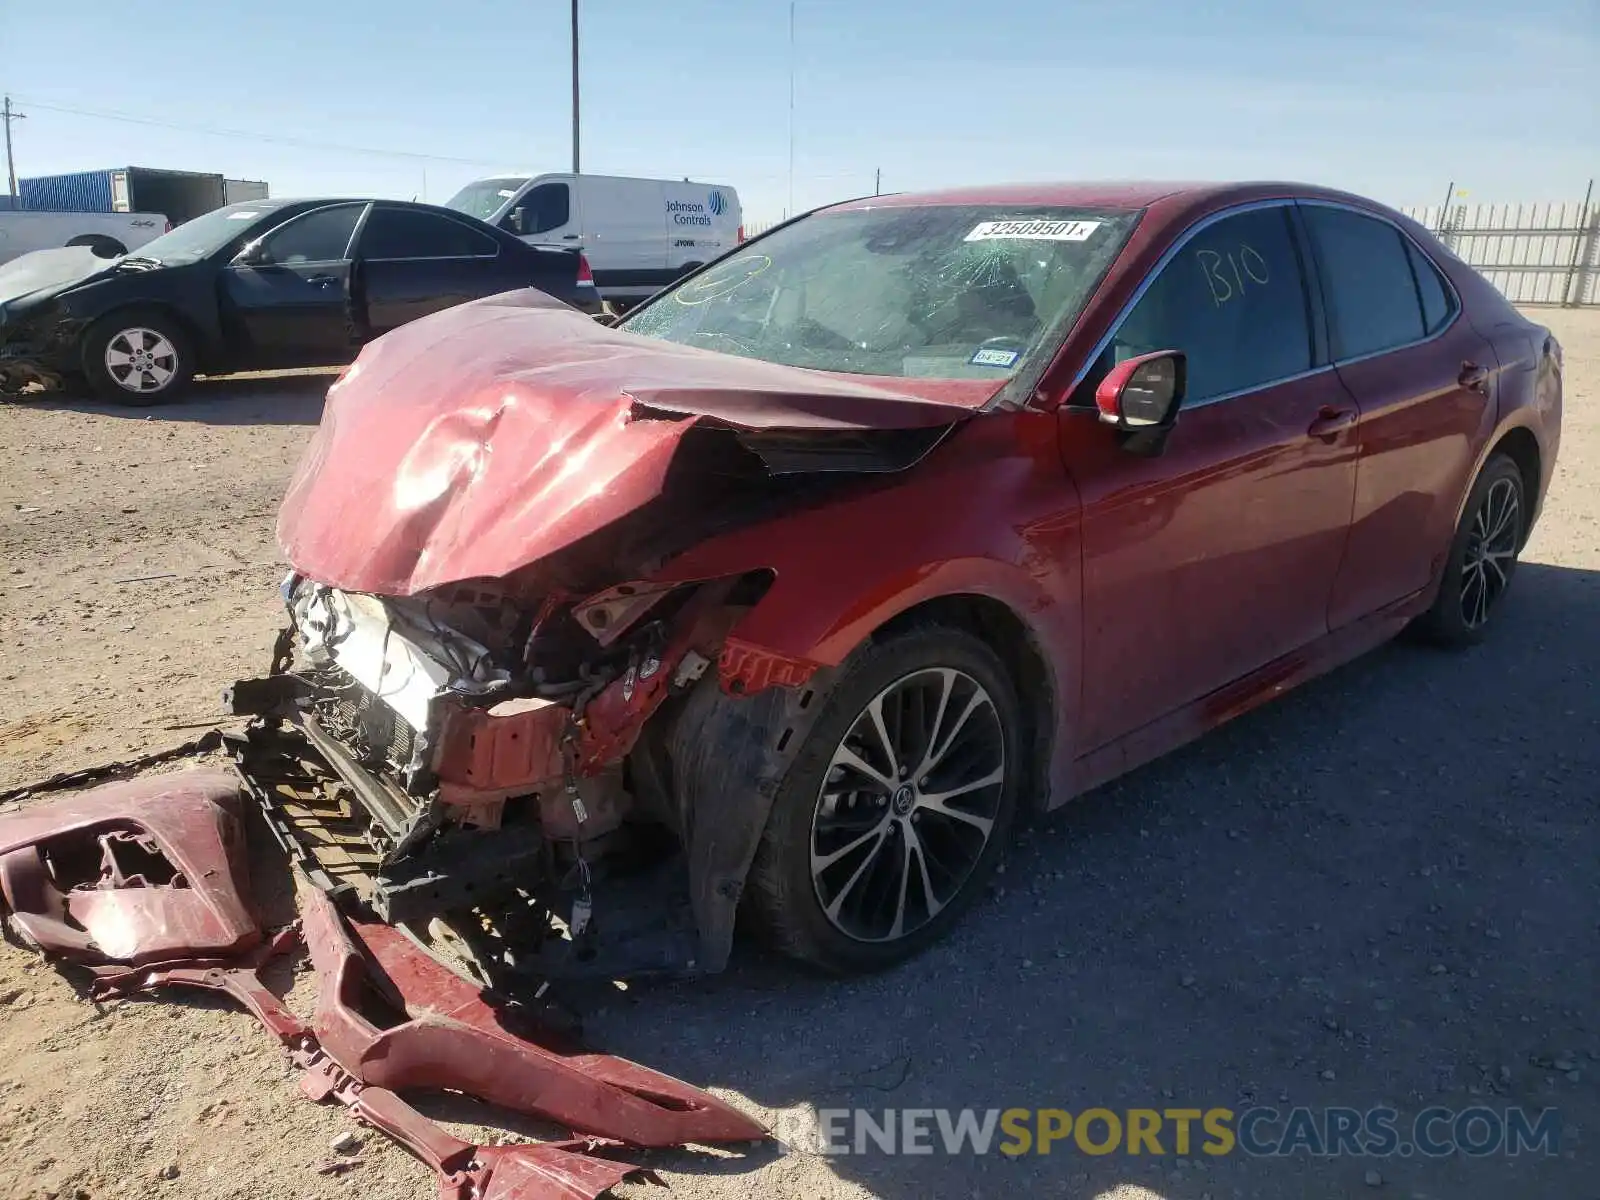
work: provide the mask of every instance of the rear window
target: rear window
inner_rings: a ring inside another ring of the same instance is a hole
[[[1004,380],[1021,368],[1052,332],[1077,316],[1137,222],[1137,212],[951,205],[819,213],[776,231],[659,297],[623,323],[629,332],[757,359],[823,370],[887,376]]]
[[[363,232],[360,249],[363,257],[371,259],[395,259],[493,256],[498,253],[498,245],[492,237],[453,218],[423,211],[378,207],[372,213]]]
[[[1350,359],[1419,341],[1424,335],[1423,305],[1408,255],[1408,243],[1396,228],[1385,222],[1346,210],[1319,205],[1306,205],[1303,210],[1320,265],[1335,359]]]

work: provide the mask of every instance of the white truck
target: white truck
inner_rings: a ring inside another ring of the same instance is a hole
[[[0,210],[0,265],[35,250],[85,245],[104,257],[113,257],[130,252],[171,229],[165,214],[146,212],[93,212]]]
[[[598,290],[614,310],[623,310],[743,241],[742,211],[737,191],[729,186],[688,181],[564,173],[490,177],[466,185],[446,206],[498,226],[530,242],[580,247],[590,264]]]

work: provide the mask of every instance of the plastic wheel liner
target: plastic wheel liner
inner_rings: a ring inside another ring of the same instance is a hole
[[[181,986],[223,992],[243,1004],[282,1045],[301,1072],[300,1088],[310,1099],[346,1105],[355,1119],[383,1131],[436,1171],[440,1200],[582,1200],[598,1196],[640,1169],[596,1152],[605,1149],[757,1140],[768,1136],[761,1124],[700,1089],[626,1060],[562,1047],[431,958],[390,926],[342,916],[328,897],[310,886],[300,889],[301,923],[265,938],[248,895],[241,816],[247,801],[237,778],[216,772],[190,771],[108,785],[0,818],[0,892],[16,932],[39,949],[89,968],[97,999]],[[455,1092],[566,1127],[574,1141],[484,1147],[457,1138],[410,1106],[401,1091]],[[307,1023],[290,1011],[259,977],[263,965],[303,943],[320,980],[315,1017]]]

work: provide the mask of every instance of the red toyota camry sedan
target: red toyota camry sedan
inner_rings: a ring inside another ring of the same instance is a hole
[[[356,881],[372,912],[440,940],[484,976],[712,972],[726,964],[737,915],[789,954],[836,971],[879,968],[947,931],[993,872],[1019,813],[1049,809],[1409,629],[1438,643],[1472,643],[1494,626],[1551,477],[1560,435],[1562,348],[1414,221],[1357,196],[1296,185],[1071,185],[874,197],[811,212],[741,246],[608,327],[529,292],[476,301],[412,323],[372,343],[338,382],[279,518],[290,622],[268,682],[235,690],[235,706],[261,716],[241,759],[271,817],[318,859],[330,843],[296,771],[344,793],[367,849],[312,872],[326,884]]]

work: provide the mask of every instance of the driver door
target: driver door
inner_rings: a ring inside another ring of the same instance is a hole
[[[361,327],[351,301],[352,243],[367,205],[356,203],[321,208],[297,215],[250,244],[221,274],[222,308],[237,361],[254,366],[314,366],[347,361],[361,342]]]
[[[1103,357],[1061,414],[1062,450],[1083,501],[1084,640],[1080,753],[1098,749],[1224,687],[1327,634],[1327,609],[1349,529],[1356,471],[1355,402],[1326,362],[1301,261],[1301,240],[1287,204],[1248,209],[1213,222],[1179,245],[1113,335]],[[1148,458],[1129,453],[1095,415],[1093,387],[1115,361],[1158,350],[1184,351],[1189,384],[1163,454]]]

